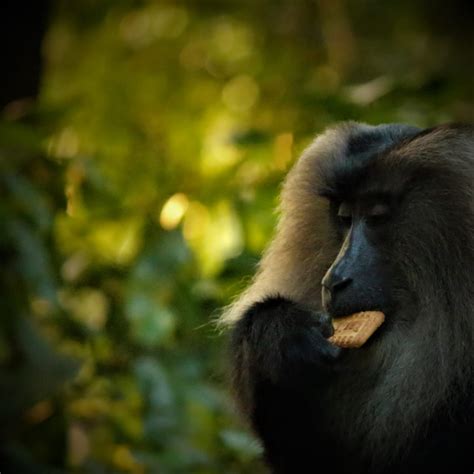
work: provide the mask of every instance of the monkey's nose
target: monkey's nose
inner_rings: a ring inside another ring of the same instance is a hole
[[[349,285],[353,280],[349,277],[340,276],[336,274],[328,273],[330,274],[326,274],[321,283],[324,289],[328,290],[329,292],[334,293],[343,289]]]
[[[322,300],[323,308],[328,312],[332,314],[338,314],[342,311],[340,307],[348,295],[342,292],[342,291],[350,285],[353,279],[349,277],[340,278],[336,278],[329,275],[326,275],[322,281]]]

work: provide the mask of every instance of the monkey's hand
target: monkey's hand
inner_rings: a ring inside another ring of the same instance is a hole
[[[342,350],[327,340],[333,333],[330,317],[326,313],[313,311],[282,297],[271,297],[250,307],[235,326],[232,339],[236,369],[242,375],[250,376],[254,383],[257,379],[267,381],[277,386],[297,388],[302,386],[313,386],[330,373]]]
[[[265,457],[270,464],[281,468],[274,473],[307,472],[307,467],[300,464],[301,452],[313,452],[315,446],[319,446],[324,455],[327,435],[320,437],[316,428],[322,415],[321,408],[324,402],[320,396],[330,383],[338,365],[337,361],[343,350],[328,341],[333,331],[330,318],[323,313],[315,312],[282,297],[272,297],[252,305],[235,325],[232,336],[233,384],[240,407],[263,442]],[[310,431],[305,430],[306,425],[312,427]]]

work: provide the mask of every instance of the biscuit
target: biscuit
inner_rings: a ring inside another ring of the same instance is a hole
[[[364,344],[383,322],[385,318],[384,313],[377,311],[368,311],[364,312],[360,312],[349,316],[333,319],[334,333],[329,339],[333,344],[343,348],[359,348]]]

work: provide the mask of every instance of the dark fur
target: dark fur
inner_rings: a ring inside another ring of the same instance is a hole
[[[276,473],[307,473],[331,471],[344,473],[473,472],[474,406],[473,397],[474,345],[474,138],[473,127],[448,125],[423,131],[401,126],[370,127],[351,123],[342,125],[321,136],[303,155],[290,174],[283,189],[280,224],[252,285],[222,318],[232,326],[233,383],[241,409],[262,441],[269,467]],[[359,350],[338,350],[326,340],[332,329],[321,305],[321,279],[338,253],[342,238],[332,222],[330,201],[384,195],[396,201],[395,211],[381,241],[376,243],[391,271],[390,292],[394,303],[382,328]]]

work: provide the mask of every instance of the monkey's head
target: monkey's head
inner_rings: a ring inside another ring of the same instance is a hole
[[[337,253],[321,280],[322,306],[332,316],[341,316],[364,310],[379,310],[389,315],[402,308],[404,318],[410,305],[416,313],[418,306],[434,300],[445,310],[451,307],[451,295],[465,284],[466,272],[461,270],[467,262],[473,262],[472,234],[473,228],[473,167],[472,130],[467,127],[442,127],[422,131],[413,127],[398,125],[385,125],[374,127],[349,124],[339,130],[338,138],[344,137],[344,145],[313,157],[313,169],[315,200],[324,199],[327,217],[329,254]]]
[[[411,321],[422,314],[441,320],[454,313],[459,320],[470,317],[473,302],[474,272],[468,270],[474,263],[474,130],[472,126],[447,125],[424,130],[402,125],[371,126],[355,123],[343,123],[321,134],[304,152],[288,175],[283,187],[278,228],[260,263],[259,270],[252,284],[224,315],[222,321],[226,324],[237,319],[244,309],[257,300],[273,294],[278,294],[337,316],[364,310],[380,310],[386,313],[388,323],[396,321]]]

